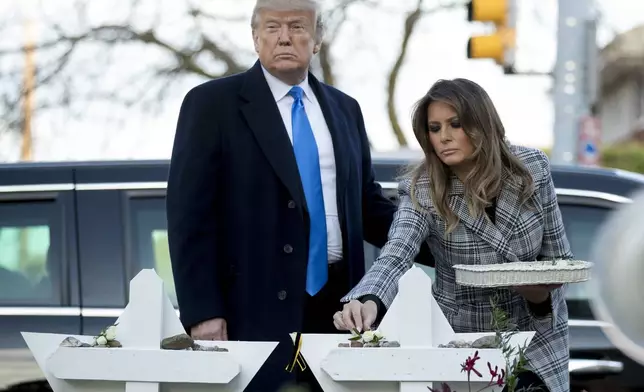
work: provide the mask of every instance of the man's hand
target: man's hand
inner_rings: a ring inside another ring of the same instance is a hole
[[[215,318],[202,322],[191,328],[191,337],[196,340],[203,340],[226,341],[228,340],[226,320],[222,318]]]
[[[377,305],[374,301],[368,300],[364,304],[357,300],[353,300],[343,306],[343,310],[335,313],[333,317],[335,327],[339,330],[349,330],[356,329],[360,332],[370,330],[372,325],[377,317]]]
[[[541,303],[547,300],[549,295],[551,291],[558,288],[562,286],[561,284],[551,284],[549,285],[535,285],[515,286],[514,290],[524,297],[528,301],[532,303],[537,304]]]

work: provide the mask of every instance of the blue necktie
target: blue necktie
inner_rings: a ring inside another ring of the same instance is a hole
[[[326,217],[322,190],[319,157],[316,141],[302,101],[303,91],[301,87],[296,86],[291,89],[289,93],[294,99],[292,110],[293,147],[302,183],[310,219],[309,249],[307,273],[306,290],[312,296],[319,292],[322,287],[327,283],[328,275]]]

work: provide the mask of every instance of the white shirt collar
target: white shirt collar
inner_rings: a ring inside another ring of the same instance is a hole
[[[278,102],[286,96],[287,96],[289,92],[293,86],[287,84],[271,74],[262,66],[261,67],[267,82],[276,102]],[[308,83],[308,73],[305,79],[297,85],[302,88],[304,93],[304,97],[313,103],[313,92],[310,87]]]

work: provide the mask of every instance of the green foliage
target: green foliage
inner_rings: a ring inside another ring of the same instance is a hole
[[[604,146],[600,149],[601,157],[600,163],[602,167],[619,169],[639,173],[644,173],[644,143],[638,142],[630,142],[627,143]],[[552,148],[539,148],[549,156],[551,156]]]
[[[490,383],[476,392],[482,392],[494,386],[506,385],[508,392],[531,392],[542,389],[537,389],[531,386],[517,389],[520,374],[528,370],[527,366],[528,362],[526,352],[528,344],[524,343],[515,347],[511,344],[512,337],[516,335],[519,331],[518,325],[514,324],[509,316],[498,304],[498,295],[490,300],[492,312],[491,328],[495,331],[496,341],[505,359],[505,368],[500,372],[497,371],[498,367],[496,365],[493,370],[491,365],[488,361],[487,365],[491,376]],[[463,371],[467,372],[467,376],[468,392],[472,392],[471,381],[470,377],[472,371],[479,377],[483,376],[475,367],[477,360],[480,359],[477,349],[473,356],[469,356],[461,366]],[[430,392],[457,392],[450,387],[447,383],[441,383],[440,391],[431,387],[427,387]]]
[[[602,166],[607,167],[620,169],[640,173],[644,173],[644,144],[635,142],[611,146],[603,149],[602,154]]]
[[[516,390],[519,374],[527,370],[527,360],[526,356],[527,344],[525,343],[515,348],[510,343],[513,336],[519,332],[518,326],[512,322],[509,316],[503,309],[498,306],[498,298],[494,297],[491,301],[492,311],[492,327],[500,344],[502,352],[506,360],[505,379],[505,383],[509,392],[519,392]],[[521,392],[528,392],[522,387]]]

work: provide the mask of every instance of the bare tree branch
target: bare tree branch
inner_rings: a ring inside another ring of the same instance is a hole
[[[236,18],[218,17],[185,2],[185,21],[190,23],[185,39],[174,40],[173,35],[163,34],[160,5],[152,0],[128,0],[127,17],[120,21],[90,25],[88,21],[92,3],[88,0],[74,0],[72,15],[65,15],[64,25],[49,17],[43,11],[38,20],[40,28],[46,31],[45,38],[34,45],[38,63],[35,85],[38,99],[34,110],[39,111],[61,107],[75,111],[71,106],[104,101],[112,105],[119,104],[129,108],[136,106],[149,110],[160,106],[175,84],[188,77],[196,77],[204,80],[217,78],[241,72],[248,67],[242,60],[245,53],[235,45],[228,42],[224,34],[212,33],[213,26],[238,22]],[[0,44],[0,116],[3,120],[0,129],[15,131],[19,129],[23,116],[19,110],[26,92],[20,81],[22,59],[26,50],[24,43],[7,40]],[[144,3],[149,8],[156,7],[151,25],[146,28],[136,27]],[[129,58],[123,58],[122,53],[135,51],[140,49],[140,60],[128,63]],[[11,24],[6,19],[0,27],[0,35]],[[109,85],[105,79],[120,79]],[[97,55],[93,58],[85,58],[92,52]],[[3,61],[13,67],[2,67]]]
[[[250,23],[245,16],[221,15],[197,0],[174,0],[170,2],[151,0],[120,0],[118,4],[127,6],[120,19],[114,20],[112,15],[105,15],[105,19],[97,20],[96,8],[102,3],[88,0],[68,0],[67,6],[74,5],[61,15],[61,10],[44,7],[50,2],[43,2],[38,20],[41,38],[34,45],[37,62],[34,111],[63,112],[66,118],[86,120],[102,111],[101,123],[112,121],[119,125],[128,121],[135,107],[148,111],[162,110],[164,103],[179,86],[193,85],[197,81],[219,78],[244,71],[256,54],[251,50],[240,49],[229,27],[241,23]],[[0,42],[0,133],[3,129],[14,131],[20,129],[24,117],[20,110],[27,90],[22,82],[23,66],[26,44],[18,40],[10,39]],[[326,35],[318,57],[324,81],[333,86],[337,79],[332,49],[350,23],[353,7],[377,8],[380,12],[389,12],[379,0],[335,0],[335,4],[326,13]],[[415,10],[406,15],[404,30],[397,57],[388,75],[387,88],[387,107],[393,130],[401,146],[407,144],[397,119],[394,100],[398,77],[403,67],[410,41],[418,22],[424,15],[463,5],[457,1],[425,10],[423,0],[419,0]],[[0,17],[0,35],[22,22]],[[170,14],[171,23],[162,5],[167,3],[182,9],[182,15]]]
[[[347,20],[349,9],[354,5],[378,6],[379,0],[341,0],[340,3],[330,9],[325,16],[326,26],[325,38],[321,45],[320,50],[318,54],[324,82],[330,85],[336,85],[336,79],[333,67],[333,58],[331,50]]]
[[[415,9],[407,14],[404,24],[403,36],[400,45],[399,51],[395,61],[388,75],[386,91],[387,91],[387,110],[393,133],[401,147],[406,147],[408,144],[399,122],[395,102],[395,94],[398,80],[400,73],[405,61],[410,40],[418,23],[423,16],[431,14],[451,8],[462,7],[464,3],[458,2],[435,6],[436,7],[427,10],[423,8],[424,0],[418,0],[417,4]]]

